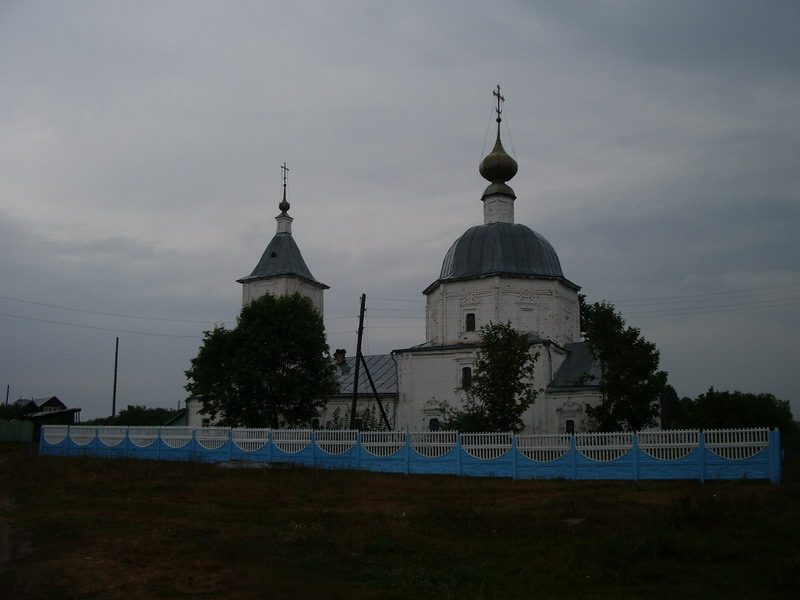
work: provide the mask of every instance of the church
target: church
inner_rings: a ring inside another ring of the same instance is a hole
[[[426,339],[416,346],[394,350],[390,355],[364,356],[366,369],[359,365],[356,415],[360,424],[377,423],[377,404],[394,430],[435,431],[441,427],[443,403],[456,408],[464,402],[480,344],[480,328],[490,323],[507,323],[527,334],[531,353],[538,355],[533,383],[540,391],[535,403],[523,414],[524,433],[573,433],[589,429],[585,406],[600,404],[599,370],[585,342],[580,342],[579,287],[564,276],[556,250],[543,236],[513,219],[516,194],[508,182],[517,174],[518,164],[503,148],[500,132],[503,96],[496,90],[497,135],[493,150],[480,162],[479,173],[489,182],[482,195],[483,223],[469,228],[452,245],[443,259],[438,277],[422,292],[426,298]],[[243,306],[269,292],[276,295],[301,293],[324,315],[323,293],[328,286],[314,279],[292,235],[284,164],[284,191],[277,220],[277,231],[251,274],[238,280],[243,286]],[[327,408],[312,425],[323,427],[334,421],[343,423],[351,407],[356,369],[356,356],[347,357],[344,350],[336,350],[335,359],[340,393],[328,399]],[[187,405],[190,427],[210,424],[198,412],[200,404],[189,399]]]

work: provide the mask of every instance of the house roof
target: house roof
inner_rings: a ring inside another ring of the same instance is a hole
[[[568,352],[568,356],[561,365],[547,389],[548,392],[564,392],[599,388],[602,377],[601,370],[586,342],[577,342],[566,344],[565,348]]]
[[[428,341],[421,344],[408,348],[394,350],[395,353],[402,352],[402,353],[413,352],[438,351],[444,351],[476,348],[480,348],[481,344],[480,341],[454,344],[443,344],[432,341]],[[538,336],[532,333],[528,333],[527,338],[528,343],[533,345],[553,343]]]
[[[368,369],[379,395],[397,395],[397,369],[396,362],[390,354],[374,355],[364,357]],[[356,357],[346,357],[344,365],[336,365],[336,377],[339,384],[339,395],[352,396]],[[362,365],[359,369],[358,395],[372,395],[372,389]]]
[[[46,405],[59,407],[61,409],[66,409],[66,405],[56,396],[50,396],[52,397],[36,398],[21,398],[15,401],[14,405],[16,406],[25,407],[31,405],[35,408],[39,409]]]

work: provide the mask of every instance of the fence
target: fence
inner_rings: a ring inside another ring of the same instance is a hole
[[[9,421],[4,419],[0,419],[0,443],[15,442],[26,442],[30,444],[33,438],[34,428],[33,422],[28,420],[13,420]]]
[[[781,475],[781,455],[779,431],[766,429],[695,431],[674,431],[531,435],[515,435],[508,433],[404,432],[380,432],[162,427],[98,427],[51,425],[42,427],[40,450],[41,455],[118,457],[160,460],[287,462],[309,467],[333,469],[353,469],[410,474],[441,474],[539,479],[560,478],[572,480],[616,479],[621,480],[669,479],[765,479],[779,484]]]

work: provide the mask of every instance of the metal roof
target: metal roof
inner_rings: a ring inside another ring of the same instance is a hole
[[[565,345],[565,348],[569,354],[558,370],[547,389],[548,392],[573,391],[587,389],[595,389],[599,387],[602,377],[602,372],[586,342],[576,342]]]
[[[523,224],[505,223],[497,222],[472,227],[454,242],[445,256],[439,278],[426,292],[441,281],[473,278],[499,274],[523,277],[559,278],[573,285],[564,278],[559,259],[551,244],[542,236]]]
[[[365,356],[364,358],[376,388],[380,395],[397,395],[397,366],[391,354],[377,355]],[[344,365],[336,365],[336,375],[339,386],[339,395],[353,395],[353,382],[355,370],[355,357],[347,357]],[[372,395],[372,390],[362,364],[359,369],[358,395]]]
[[[250,275],[237,280],[240,284],[250,280],[289,275],[300,277],[325,288],[329,287],[315,279],[308,268],[295,241],[290,233],[285,232],[275,234],[263,254],[259,262]]]

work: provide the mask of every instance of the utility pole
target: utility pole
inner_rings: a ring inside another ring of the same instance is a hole
[[[365,310],[366,295],[362,293],[361,300],[355,366],[353,385],[353,395],[350,413],[350,430],[355,429],[355,421],[357,405],[359,374],[359,367],[363,365],[364,371],[367,377],[380,411],[384,423],[388,431],[392,429],[374,382],[361,349],[363,336],[363,325]]]
[[[350,413],[350,421],[349,426],[351,430],[355,428],[358,392],[359,370],[361,359],[361,352],[363,333],[363,325],[365,310],[366,295],[362,293],[361,298],[359,320],[359,324],[357,336],[357,345],[355,367],[353,383],[353,394]]]
[[[115,422],[116,408],[117,384],[118,362],[119,337],[116,338],[114,370],[113,394],[112,396],[112,424],[116,423]]]
[[[7,408],[8,404],[10,389],[10,384],[7,384],[7,389],[5,401],[5,405]]]

